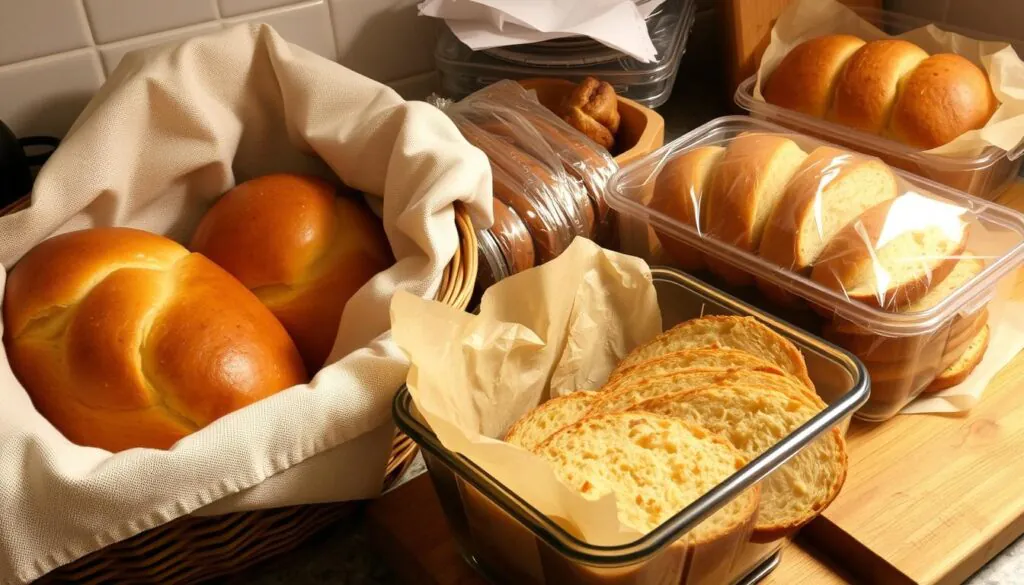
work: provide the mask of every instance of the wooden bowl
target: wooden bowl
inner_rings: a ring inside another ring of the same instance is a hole
[[[619,153],[614,158],[621,167],[663,146],[665,126],[663,117],[653,110],[629,99],[618,96],[618,110],[621,119],[619,131],[616,137],[616,146]],[[643,258],[652,264],[667,264],[671,263],[652,229],[642,221],[617,214],[617,243],[614,247],[620,251]],[[558,113],[564,100],[577,85],[569,80],[548,78],[532,78],[518,81],[525,89],[535,91],[538,99],[546,108]]]
[[[621,120],[620,127],[616,140],[616,149],[619,153],[614,157],[620,167],[664,145],[665,122],[659,113],[634,101],[620,96],[618,100],[618,109]],[[571,93],[576,84],[568,80],[551,78],[530,78],[518,82],[526,89],[535,91],[540,102],[546,107],[554,112],[558,113],[563,100]]]

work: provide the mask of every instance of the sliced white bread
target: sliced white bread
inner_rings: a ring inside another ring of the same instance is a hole
[[[899,337],[879,335],[847,320],[837,318],[823,325],[823,337],[845,348],[866,361],[889,361],[904,360],[924,351],[924,345],[932,342],[935,335],[931,334],[904,336]],[[946,278],[931,287],[925,295],[905,308],[905,312],[920,312],[936,306],[954,292],[964,286],[984,269],[985,264],[983,260],[969,253],[964,253]],[[985,313],[983,318],[988,319],[984,309],[974,315],[963,317],[956,317],[950,327],[949,337],[953,337],[959,332],[970,329],[974,318]],[[974,329],[969,335],[973,336],[978,330]]]
[[[715,166],[705,197],[701,220],[708,236],[724,242],[745,251],[756,251],[769,216],[789,181],[807,155],[795,142],[779,135],[749,133],[737,136],[730,141],[724,154]],[[709,268],[732,285],[752,285],[753,279],[747,272],[709,255],[706,259]]]
[[[824,402],[808,388],[790,376],[781,374],[774,368],[765,370],[746,368],[733,368],[729,369],[715,368],[692,368],[678,372],[636,380],[620,386],[613,391],[600,392],[600,398],[592,404],[591,413],[615,412],[626,410],[638,403],[666,394],[721,385],[763,386],[776,389],[815,408],[824,408]]]
[[[894,385],[901,380],[906,380],[933,377],[951,365],[966,349],[971,342],[987,325],[988,312],[984,310],[966,320],[958,322],[955,329],[951,326],[948,331],[942,331],[939,335],[925,337],[926,343],[921,344],[917,352],[910,353],[901,358],[894,357],[886,352],[875,351],[862,358],[871,378],[873,385],[881,384]]]
[[[693,368],[752,368],[766,371],[777,370],[780,374],[784,373],[770,362],[741,350],[724,348],[703,348],[685,349],[658,356],[615,371],[601,390],[612,391],[617,387],[632,380],[673,373]]]
[[[612,376],[640,362],[681,350],[699,348],[730,348],[740,350],[762,358],[795,377],[813,390],[814,386],[809,377],[803,355],[791,342],[752,317],[732,316],[708,316],[683,322],[666,331],[647,343],[634,349],[613,371]]]
[[[990,327],[986,324],[971,341],[955,361],[942,371],[925,390],[925,392],[936,392],[950,388],[963,382],[974,370],[982,360],[989,344],[990,338]]]
[[[641,413],[615,413],[586,418],[557,432],[533,451],[551,464],[556,474],[563,483],[586,498],[595,499],[609,493],[615,494],[620,522],[645,534],[657,527],[742,467],[746,461],[735,448],[724,439],[697,426],[675,418]],[[726,538],[745,530],[754,517],[759,499],[759,490],[746,491],[710,517],[691,532],[691,543],[698,545]]]
[[[594,392],[578,391],[564,396],[553,398],[541,404],[527,413],[515,423],[507,432],[505,436],[505,442],[531,450],[545,440],[552,434],[562,428],[578,421],[586,412],[590,410],[598,395]]]
[[[845,227],[827,244],[811,274],[814,281],[840,292],[850,299],[891,311],[903,310],[925,296],[933,286],[938,285],[955,267],[967,241],[968,225],[964,220],[965,209],[912,191],[871,208]]]
[[[700,211],[703,205],[702,198],[712,169],[725,152],[725,147],[707,146],[691,150],[666,162],[657,177],[649,207],[686,225],[699,228]],[[662,246],[676,262],[676,266],[684,270],[699,270],[705,267],[703,255],[692,247],[662,232],[656,232]]]
[[[767,221],[758,252],[761,257],[783,268],[796,272],[803,272],[813,264],[836,233],[868,209],[897,196],[899,192],[895,176],[889,167],[880,160],[827,146],[823,146],[816,149],[806,158],[789,183]],[[777,301],[789,302],[793,298],[771,283],[758,282],[763,291]]]
[[[712,387],[670,394],[634,405],[630,412],[648,412],[672,417],[697,425],[725,438],[749,461],[779,442],[821,410],[774,389],[760,386],[720,385]],[[815,517],[837,496],[846,476],[847,457],[844,438],[837,427],[816,440],[781,467],[770,474],[762,485],[762,496],[754,531],[755,540],[761,542],[776,540],[791,534]]]

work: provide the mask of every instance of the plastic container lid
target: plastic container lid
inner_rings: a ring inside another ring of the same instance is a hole
[[[715,119],[619,171],[611,180],[607,197],[613,209],[650,224],[656,232],[699,253],[717,273],[730,278],[757,280],[763,291],[800,296],[821,312],[827,312],[877,335],[902,336],[930,333],[960,314],[972,313],[989,300],[997,283],[1024,261],[1024,214],[902,171],[893,171],[875,158],[835,149],[826,143],[761,120],[740,116]],[[675,175],[695,202],[702,221],[695,226],[650,206],[657,179],[669,163],[673,173],[698,172],[684,169],[682,156],[704,147],[700,154],[719,156],[706,179],[720,185],[693,189],[692,175]],[[820,256],[798,272],[759,255],[750,241],[757,229],[764,229],[765,238],[784,256],[797,254],[823,233]],[[930,290],[929,281],[943,279],[960,260],[970,255],[984,261],[984,268],[941,298],[922,303],[915,302]],[[849,223],[836,219],[840,215],[824,215],[826,191],[843,188],[842,205],[858,205],[888,180],[895,179],[895,195],[873,195],[881,198],[866,210],[857,210]],[[737,203],[753,197],[771,198],[769,183],[782,181],[782,192],[766,219],[763,208],[755,213]],[[871,167],[866,178],[843,184],[842,179],[854,167]],[[778,245],[787,232],[804,234],[791,245]],[[748,134],[741,146],[726,149],[740,134]],[[760,228],[743,225],[746,220],[763,222]],[[796,146],[780,145],[789,138]],[[713,192],[705,203],[700,196]]]
[[[696,7],[693,0],[668,0],[648,18],[648,29],[658,56],[652,63],[644,63],[611,50],[589,39],[573,38],[480,51],[474,51],[459,41],[447,27],[442,28],[435,50],[435,62],[443,75],[473,78],[473,86],[455,88],[449,83],[444,84],[446,89],[462,95],[503,79],[520,79],[532,77],[553,76],[577,81],[587,76],[594,76],[613,85],[618,93],[651,107],[663,104],[668,98],[693,22]]]

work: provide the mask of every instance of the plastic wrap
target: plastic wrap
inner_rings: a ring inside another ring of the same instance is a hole
[[[604,198],[604,191],[617,166],[609,154],[560,119],[534,99],[516,82],[500,82],[453,104],[439,103],[469,142],[486,153],[492,165],[494,198],[511,209],[524,226],[532,241],[531,250],[517,227],[510,222],[502,228],[512,230],[498,238],[511,274],[557,257],[577,235],[605,242],[611,231],[609,209]],[[524,261],[530,255],[535,261]]]
[[[997,294],[1003,282],[1011,283],[1024,257],[1024,215],[901,171],[894,171],[879,159],[843,150],[766,122],[740,116],[717,119],[623,169],[609,185],[608,199],[615,210],[649,223],[679,267],[693,271],[704,270],[755,302],[768,304],[862,358],[872,376],[873,396],[858,415],[871,421],[888,419],[929,386],[964,352],[974,338],[1007,325],[989,305],[1008,296]]]

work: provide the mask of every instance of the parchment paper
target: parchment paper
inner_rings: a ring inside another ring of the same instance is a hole
[[[1024,293],[1024,280],[1009,278],[988,308],[991,335],[988,348],[981,362],[961,384],[937,393],[921,395],[902,410],[902,414],[956,413],[967,412],[977,405],[989,383],[1024,347]]]
[[[408,294],[396,294],[391,306],[393,337],[400,348],[408,355],[411,365],[407,385],[416,406],[445,448],[464,455],[546,515],[568,520],[588,543],[603,545],[622,544],[636,539],[640,534],[618,522],[614,495],[588,501],[559,482],[546,462],[525,450],[498,440],[515,420],[549,397],[599,388],[618,361],[631,349],[661,331],[661,317],[649,269],[643,260],[602,249],[587,239],[577,238],[561,256],[546,264],[501,281],[484,294],[479,315],[472,315]]]
[[[977,40],[943,30],[931,25],[891,37],[858,16],[854,11],[835,0],[794,0],[780,15],[771,33],[770,43],[762,56],[754,89],[754,99],[763,102],[761,84],[790,50],[808,39],[829,34],[851,34],[868,41],[889,38],[900,38],[916,44],[931,54],[946,52],[956,53],[970,60],[987,72],[994,92],[1001,105],[983,128],[965,133],[949,143],[925,152],[961,156],[977,156],[988,146],[995,146],[1007,151],[1013,150],[1024,137],[1024,64],[1009,43]]]

